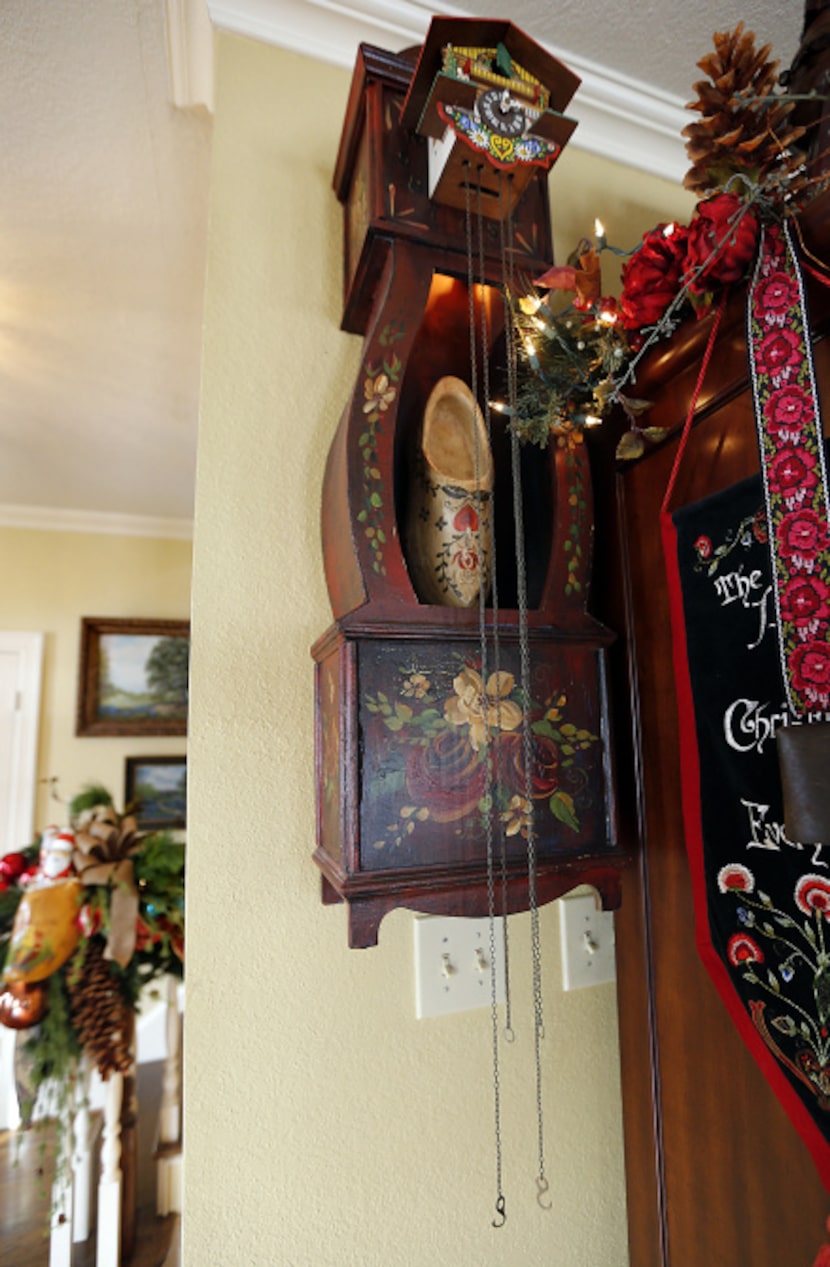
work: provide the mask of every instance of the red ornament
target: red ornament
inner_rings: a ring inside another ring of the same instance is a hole
[[[23,854],[19,852],[9,852],[0,859],[0,877],[7,881],[12,881],[18,878],[25,870],[27,865],[26,860]]]
[[[20,1030],[32,1027],[40,1022],[48,1009],[47,992],[44,986],[39,983],[32,984],[20,982],[8,983],[0,998],[0,1023],[8,1028]]]

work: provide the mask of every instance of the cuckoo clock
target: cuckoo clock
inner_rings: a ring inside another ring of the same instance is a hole
[[[574,126],[561,113],[578,83],[575,76],[507,22],[435,19],[423,49],[396,55],[364,45],[359,50],[335,172],[335,191],[344,208],[345,282],[343,328],[364,337],[360,374],[334,437],[324,473],[321,537],[334,623],[313,647],[316,681],[317,864],[322,872],[324,902],[347,901],[351,946],[374,945],[382,915],[399,905],[427,913],[473,916],[528,909],[585,882],[596,886],[607,906],[618,904],[621,853],[616,840],[605,673],[609,632],[587,612],[593,526],[590,479],[584,444],[573,441],[522,453],[491,403],[510,376],[510,326],[505,276],[538,275],[552,260],[546,173]]]

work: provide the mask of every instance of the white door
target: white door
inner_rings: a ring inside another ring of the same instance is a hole
[[[0,632],[0,855],[32,842],[37,763],[37,748],[44,637],[42,633]]]
[[[32,842],[37,764],[37,747],[43,652],[43,633],[0,632],[0,856]],[[16,1128],[20,1119],[14,1079],[15,1032],[0,1026],[0,1130]]]

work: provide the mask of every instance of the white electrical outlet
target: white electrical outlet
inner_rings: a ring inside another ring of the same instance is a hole
[[[489,1006],[492,1000],[490,920],[423,916],[417,916],[414,920],[416,1015],[418,1019]],[[505,1002],[504,942],[502,922],[498,918],[493,924],[496,970],[496,1002]]]
[[[570,896],[559,901],[560,930],[563,978],[563,990],[568,991],[614,981],[616,977],[614,923],[613,913],[598,909],[594,896]]]

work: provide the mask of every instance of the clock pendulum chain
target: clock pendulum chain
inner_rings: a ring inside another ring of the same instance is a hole
[[[494,861],[493,802],[493,766],[486,686],[488,679],[488,655],[486,621],[486,588],[482,581],[479,591],[479,638],[481,662],[481,676],[485,715],[485,775],[484,818],[486,850],[488,909],[490,924],[490,948],[493,1099],[496,1193],[494,1228],[502,1227],[506,1221],[505,1197],[503,1190],[501,1123],[501,1101],[498,1012],[496,994]],[[475,291],[472,214],[470,180],[464,181],[465,195],[465,227],[467,260],[468,326],[470,339],[471,389],[474,401],[478,395],[478,360],[475,306]],[[483,556],[481,548],[482,498],[480,483],[480,458],[477,428],[474,428],[474,470],[478,517],[478,542],[480,566]],[[486,317],[482,281],[482,364],[485,383],[485,406],[489,423]],[[480,172],[477,180],[479,237],[481,233]],[[495,553],[491,544],[491,572],[495,582]],[[491,543],[496,535],[491,518]],[[465,163],[469,175],[469,163]]]
[[[477,170],[477,223],[478,273],[482,284],[481,327],[483,394],[485,405],[485,425],[491,454],[493,450],[492,439],[492,413],[490,399],[489,364],[489,338],[487,306],[483,301],[486,278],[484,242],[484,217],[482,209],[481,165]],[[500,889],[504,971],[505,1017],[503,1035],[506,1042],[513,1042],[515,1037],[512,1025],[512,1009],[510,979],[507,857],[505,832],[503,827],[499,834]],[[492,560],[491,604],[494,671],[500,681],[501,657],[499,626],[498,571],[496,566],[497,518],[497,500],[492,490],[490,527]],[[490,942],[491,990],[495,999],[497,983],[497,968],[495,946],[495,924],[496,920],[495,881],[492,877],[493,891],[488,906],[490,914]],[[502,751],[500,745],[495,744],[495,786],[501,786]],[[496,732],[501,735],[502,707],[502,695],[496,691]],[[486,595],[482,593],[480,597],[482,622]],[[502,292],[504,279],[502,274]]]
[[[511,427],[511,468],[512,474],[521,688],[522,692],[522,744],[527,842],[528,901],[531,926],[531,943],[538,1158],[537,1201],[542,1208],[549,1209],[552,1202],[544,1200],[550,1186],[545,1171],[544,1127],[541,1043],[544,1036],[541,947],[537,886],[537,858],[532,781],[533,748],[529,712],[530,688],[530,655],[529,646],[526,560],[519,439],[515,427]],[[517,417],[517,357],[516,336],[511,305],[508,298],[514,294],[513,267],[512,213],[508,212],[499,218],[503,274],[507,280],[505,307],[509,417]],[[504,185],[500,183],[500,201]]]

